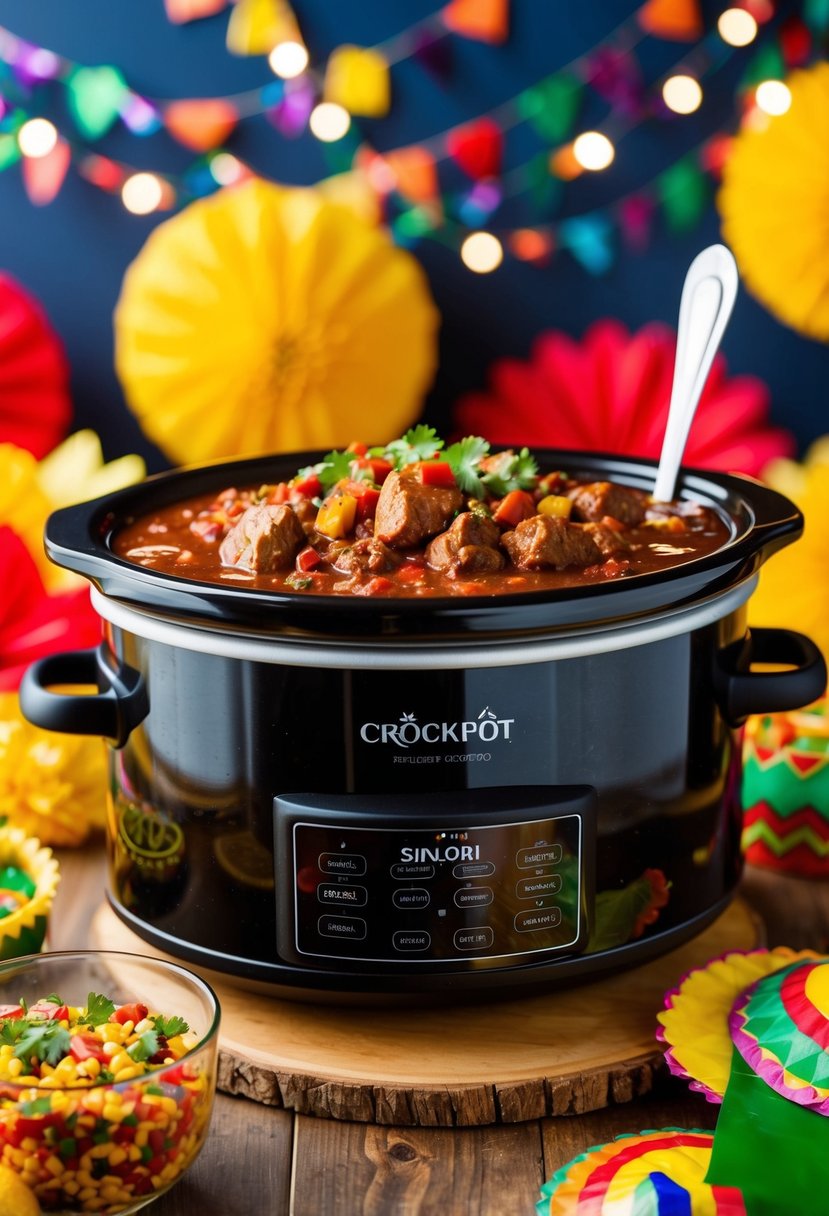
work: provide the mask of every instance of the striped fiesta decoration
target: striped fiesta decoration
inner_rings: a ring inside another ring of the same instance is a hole
[[[745,1061],[768,1086],[784,1098],[823,1115],[829,1115],[829,959],[822,958],[794,963],[757,981],[741,994],[730,1015],[729,1026],[733,1042]]]
[[[732,1187],[707,1185],[704,1180],[710,1163],[713,1135],[706,1131],[669,1128],[622,1136],[609,1143],[591,1148],[565,1164],[542,1188],[542,1198],[537,1205],[539,1216],[646,1216],[745,1216],[746,1210],[739,1191]]]
[[[747,727],[744,748],[743,794],[744,816],[742,844],[746,859],[754,864],[813,878],[829,877],[829,724],[824,701],[805,710],[750,719]]]

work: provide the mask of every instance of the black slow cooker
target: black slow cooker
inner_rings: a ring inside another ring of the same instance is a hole
[[[102,735],[110,742],[109,895],[114,910],[142,939],[182,959],[289,996],[512,993],[638,963],[695,935],[726,906],[740,874],[740,726],[748,714],[798,707],[823,694],[824,660],[809,640],[789,630],[747,629],[745,609],[764,559],[800,534],[803,520],[791,501],[742,477],[685,471],[678,496],[715,507],[729,522],[730,538],[718,551],[664,571],[553,593],[411,599],[294,595],[198,582],[152,571],[115,556],[111,537],[132,518],[199,493],[277,480],[318,457],[307,453],[172,472],[50,517],[45,542],[51,559],[90,578],[105,637],[97,650],[53,655],[30,668],[21,689],[22,710],[32,722],[52,729]],[[540,466],[651,489],[656,471],[650,462],[561,452],[538,452]],[[97,695],[61,695],[54,686],[97,683]],[[785,665],[785,671],[752,671],[754,663]]]

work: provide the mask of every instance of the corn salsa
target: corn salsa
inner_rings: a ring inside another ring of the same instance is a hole
[[[151,1012],[146,1004],[136,1001],[119,1005],[102,994],[90,993],[85,1007],[68,1006],[55,993],[34,1004],[0,1005],[0,1163],[13,1169],[31,1187],[44,1211],[119,1213],[140,1198],[165,1189],[188,1166],[202,1145],[210,1113],[211,1079],[185,1059],[197,1040],[182,1017]]]

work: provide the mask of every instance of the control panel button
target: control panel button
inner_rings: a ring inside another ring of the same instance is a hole
[[[514,925],[517,932],[530,932],[550,929],[558,926],[561,922],[561,910],[556,907],[551,909],[534,911],[530,910],[519,912],[514,919]]]
[[[318,865],[321,872],[331,874],[340,874],[354,876],[361,876],[367,873],[367,862],[365,857],[359,854],[339,853],[324,853],[319,854]]]
[[[426,930],[400,930],[393,933],[392,939],[395,950],[403,952],[427,950],[431,944],[431,936]]]
[[[427,880],[435,876],[435,866],[427,863],[398,863],[391,866],[391,876],[398,881]]]
[[[516,855],[516,863],[518,867],[524,869],[556,864],[562,860],[562,848],[560,844],[552,844],[520,849]]]
[[[343,940],[365,940],[367,933],[367,925],[365,921],[359,918],[333,915],[320,916],[318,923],[318,932],[321,936]]]
[[[490,876],[495,873],[495,867],[493,863],[487,862],[480,862],[476,863],[460,863],[454,866],[452,873],[455,878],[462,879],[470,879]]]
[[[360,907],[367,905],[368,895],[367,888],[359,885],[322,883],[317,886],[317,896],[318,902],[329,905]]]
[[[548,875],[546,876],[520,879],[516,886],[516,894],[518,898],[523,899],[537,898],[555,894],[561,890],[561,877],[557,875]]]
[[[397,908],[405,910],[418,909],[428,906],[430,899],[430,894],[426,889],[418,888],[401,888],[393,892],[392,899],[394,904]]]
[[[487,949],[492,946],[494,938],[493,929],[487,926],[461,929],[455,932],[453,941],[456,949],[464,951]]]
[[[465,908],[486,906],[493,902],[493,893],[491,888],[487,887],[475,887],[471,888],[466,888],[456,891],[454,895],[454,902],[459,907]]]

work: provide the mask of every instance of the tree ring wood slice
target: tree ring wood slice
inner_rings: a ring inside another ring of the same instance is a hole
[[[676,950],[631,971],[565,990],[489,1004],[419,1008],[303,1004],[271,997],[236,986],[226,977],[185,964],[204,975],[217,991],[222,1010],[218,1086],[225,1092],[311,1116],[402,1126],[479,1126],[586,1112],[635,1099],[651,1089],[655,1072],[665,1066],[654,1034],[664,995],[690,970],[728,951],[754,949],[761,941],[760,925],[746,904],[737,899],[705,931]],[[92,919],[92,946],[171,958],[133,933],[105,903]]]

